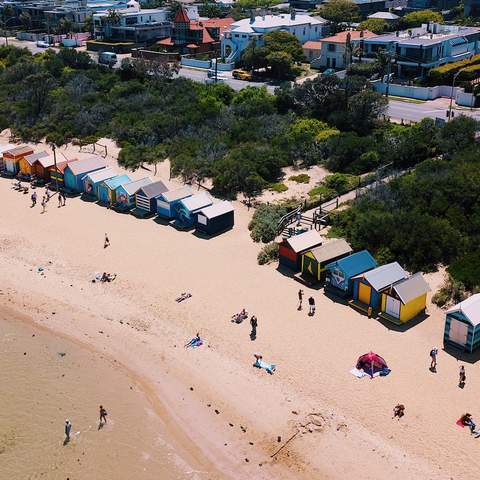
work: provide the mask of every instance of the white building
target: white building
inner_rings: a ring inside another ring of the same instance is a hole
[[[303,44],[310,40],[317,40],[324,36],[327,31],[327,21],[320,17],[313,17],[309,15],[292,13],[290,14],[273,14],[257,16],[235,22],[226,30],[221,42],[222,55],[226,60],[226,62],[236,62],[240,60],[242,53],[254,38],[259,47],[264,44],[263,34],[279,30],[288,32],[294,35]]]

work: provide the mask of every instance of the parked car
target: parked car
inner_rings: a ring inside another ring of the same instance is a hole
[[[243,70],[240,70],[236,69],[238,70],[233,70],[232,74],[233,78],[241,80],[250,81],[253,79],[252,74]]]
[[[36,46],[40,48],[49,48],[50,46],[51,45],[47,42],[42,40],[40,40],[36,42]]]
[[[117,61],[117,57],[116,53],[112,52],[100,52],[98,58],[98,63],[100,64],[109,66],[111,68],[116,65]]]

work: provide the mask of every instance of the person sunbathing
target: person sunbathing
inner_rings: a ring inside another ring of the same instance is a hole
[[[474,434],[475,433],[476,425],[472,418],[471,414],[467,413],[463,415],[460,420],[462,424],[463,425],[469,427],[472,434]]]
[[[116,274],[109,274],[105,272],[104,271],[100,280],[102,282],[110,282],[116,279]]]
[[[203,343],[203,342],[199,334],[199,332],[197,332],[195,336],[183,347],[188,348],[193,348],[201,346]]]
[[[396,417],[400,418],[399,419],[403,417],[405,413],[405,406],[402,404],[398,404],[393,408],[394,418]]]
[[[263,362],[263,357],[262,355],[254,354],[255,361],[253,365],[255,368],[264,369],[271,375],[273,375],[273,373],[276,369],[276,365],[274,364],[269,364],[264,361]]]
[[[179,303],[191,297],[192,296],[191,294],[187,292],[183,292],[180,296],[175,299],[176,302]]]
[[[232,322],[240,324],[238,323],[240,323],[245,319],[248,317],[248,311],[247,313],[245,309],[246,308],[242,309],[240,313],[234,314],[232,317]]]

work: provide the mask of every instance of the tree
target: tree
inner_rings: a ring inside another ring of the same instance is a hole
[[[25,30],[30,30],[32,25],[32,20],[31,15],[26,11],[24,11],[19,15],[19,19],[21,23]]]
[[[245,180],[243,190],[242,192],[246,198],[250,207],[252,201],[256,197],[261,194],[263,190],[266,186],[266,182],[257,174],[253,174],[248,176]]]
[[[443,22],[443,17],[439,12],[428,9],[411,12],[405,15],[401,20],[401,26],[404,28],[411,28],[418,27],[424,24],[431,22],[439,23]]]
[[[450,157],[454,154],[473,146],[475,143],[475,136],[478,126],[478,122],[472,118],[462,115],[444,124],[439,133],[439,145],[442,152],[448,157]]]
[[[376,34],[380,34],[385,32],[390,29],[388,24],[385,20],[381,19],[372,18],[361,22],[359,25],[358,30],[367,30],[372,32]]]
[[[247,117],[256,116],[262,114],[272,114],[275,110],[275,97],[267,92],[266,87],[256,88],[257,87],[249,87],[244,88],[237,93],[232,102],[235,111],[241,115]]]
[[[312,80],[307,80],[293,89],[293,103],[296,110],[303,115],[312,116],[318,118],[326,118],[329,111],[333,110],[331,107],[336,100],[336,93],[338,93],[340,81],[337,76],[333,75],[327,76],[318,76]]]
[[[376,126],[381,117],[385,115],[387,110],[388,102],[385,97],[377,92],[369,91],[363,91],[351,97],[348,107],[349,120],[351,124],[351,128],[361,134],[367,134]]]
[[[332,0],[325,4],[320,8],[319,13],[323,18],[332,22],[335,31],[339,31],[339,23],[353,23],[358,21],[360,17],[360,12],[358,6],[350,0]]]

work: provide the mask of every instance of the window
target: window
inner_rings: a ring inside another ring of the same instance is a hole
[[[304,27],[303,32],[304,37],[306,33],[306,29]]]
[[[336,45],[333,43],[329,43],[327,48],[328,48],[329,53],[330,52],[335,52],[336,50]]]
[[[246,34],[242,34],[242,38],[247,38],[247,35]]]
[[[126,17],[126,25],[131,25],[136,24],[138,19],[136,18],[138,17],[132,17],[128,16],[130,17]]]
[[[315,27],[315,32],[317,32],[317,28],[319,27]]]

